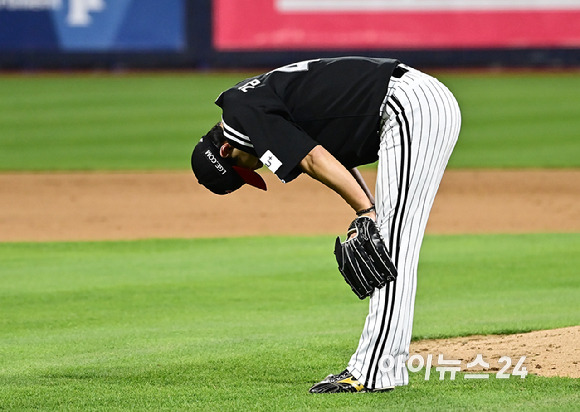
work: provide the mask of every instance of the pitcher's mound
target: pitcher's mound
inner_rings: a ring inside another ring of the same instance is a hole
[[[565,328],[510,335],[494,335],[417,341],[411,343],[410,355],[419,354],[426,362],[428,355],[432,355],[433,366],[438,366],[438,360],[439,354],[443,355],[443,360],[461,360],[461,372],[471,372],[488,373],[491,378],[507,365],[507,360],[499,361],[503,357],[510,357],[511,365],[504,370],[505,374],[511,374],[518,361],[525,355],[523,365],[529,374],[534,374],[546,377],[561,377],[580,378],[580,326],[574,326]],[[467,364],[473,362],[479,353],[482,358],[490,367],[467,367]],[[449,371],[444,378],[449,380]]]

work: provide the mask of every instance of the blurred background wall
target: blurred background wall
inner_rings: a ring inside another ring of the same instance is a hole
[[[565,68],[580,66],[580,0],[232,0],[0,0],[0,69],[105,69],[110,70],[159,68],[164,69],[213,69],[271,67],[316,57],[358,54],[395,57],[417,67],[460,68],[504,67]]]

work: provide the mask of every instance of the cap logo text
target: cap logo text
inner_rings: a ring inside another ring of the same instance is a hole
[[[204,153],[208,159],[222,175],[226,175],[227,171],[219,162],[211,152],[209,149]]]

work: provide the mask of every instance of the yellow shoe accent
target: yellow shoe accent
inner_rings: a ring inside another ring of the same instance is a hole
[[[337,382],[338,383],[343,383],[348,384],[354,387],[358,393],[364,389],[364,385],[357,380],[351,376],[349,377],[344,379]]]

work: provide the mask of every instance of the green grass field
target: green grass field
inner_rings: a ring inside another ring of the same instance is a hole
[[[173,410],[192,408],[203,410],[376,410],[383,407],[413,409],[514,409],[521,405],[572,411],[579,400],[580,381],[560,378],[512,377],[507,381],[492,379],[488,382],[423,380],[420,372],[413,376],[411,386],[391,393],[353,396],[316,396],[306,392],[314,380],[342,367],[355,348],[368,305],[359,301],[339,278],[328,251],[333,241],[332,237],[263,238],[80,243],[0,244],[1,335],[0,402],[6,409],[136,409]],[[580,234],[513,236],[428,236],[421,261],[414,338],[524,331],[578,324],[580,309],[580,280],[578,276]],[[232,257],[217,264],[213,254],[218,247]],[[545,273],[557,265],[557,280],[546,282]]]
[[[310,395],[307,388],[328,373],[341,370],[356,346],[369,303],[359,301],[340,278],[332,256],[333,236],[324,237],[268,237],[110,242],[0,243],[0,410],[208,410],[442,410],[576,410],[580,399],[580,379],[529,377],[480,381],[423,379],[422,373],[412,374],[410,385],[390,393],[325,396]],[[125,170],[186,170],[194,143],[219,117],[219,109],[212,103],[219,93],[248,74],[70,75],[0,76],[0,171]],[[421,254],[413,339],[461,336],[483,333],[510,333],[580,325],[580,234],[427,236]],[[438,76],[455,92],[463,111],[463,131],[449,166],[460,168],[580,168],[580,99],[578,74],[444,74]]]
[[[20,76],[0,77],[0,170],[88,170],[185,169],[189,167],[189,153],[201,135],[220,119],[220,110],[213,103],[218,94],[249,74],[220,75],[175,75],[47,76]],[[579,74],[564,74],[517,74],[503,75],[475,74],[445,75],[439,76],[454,92],[462,108],[463,124],[461,136],[450,163],[450,167],[552,167],[580,167],[580,119]]]

